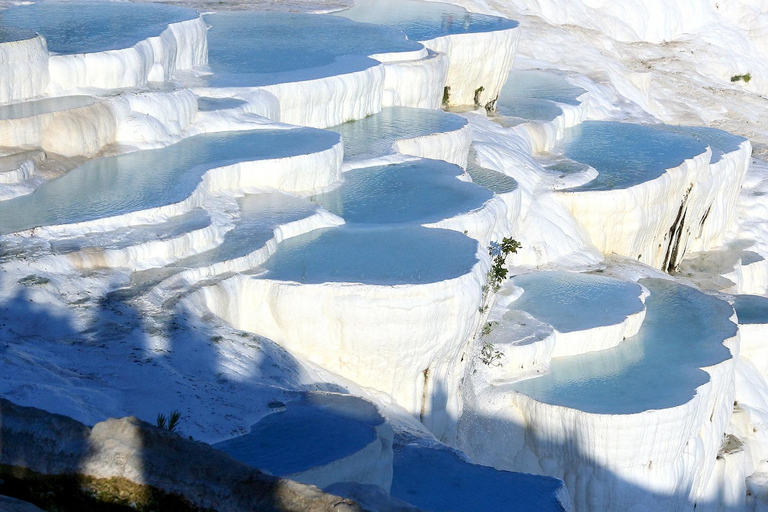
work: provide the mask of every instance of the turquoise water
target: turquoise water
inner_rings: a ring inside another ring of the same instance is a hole
[[[550,325],[560,332],[578,331],[621,323],[628,316],[643,311],[644,305],[640,298],[641,289],[639,285],[602,276],[557,271],[532,273],[515,277],[512,281],[515,285],[524,288],[524,292],[518,300],[510,304],[509,308],[525,311],[535,318]]]
[[[518,185],[517,181],[510,177],[497,171],[485,168],[475,164],[470,163],[467,167],[467,172],[472,179],[472,182],[497,194],[502,194],[509,193],[517,189]]]
[[[251,431],[245,435],[212,445],[216,449],[224,452],[246,464],[276,476],[283,476],[305,471],[349,456],[361,450],[376,439],[375,427],[384,421],[372,403],[354,396],[317,393],[310,393],[295,401],[287,403],[284,410],[270,414],[251,427]]]
[[[584,89],[572,85],[562,77],[553,73],[542,71],[513,71],[509,74],[505,84],[501,91],[497,106],[497,110],[504,115],[503,109],[513,107],[519,99],[531,99],[548,100],[564,104],[579,105],[577,98],[586,92]]]
[[[692,137],[677,134],[651,126],[616,122],[587,121],[573,128],[566,129],[565,139],[555,149],[569,159],[589,165],[597,170],[599,174],[593,181],[567,191],[601,191],[628,188],[654,179],[662,175],[666,170],[680,165],[687,159],[706,152],[706,145]]]
[[[328,210],[344,218],[348,223],[365,224],[426,223],[435,222],[480,208],[493,194],[489,191],[472,183],[461,181],[456,178],[464,172],[459,166],[436,160],[421,159],[416,161],[384,166],[368,167],[345,172],[343,184],[331,192],[312,198]]]
[[[550,477],[502,471],[489,467],[468,463],[447,449],[428,448],[415,445],[395,446],[393,482],[390,494],[424,510],[462,512],[493,511],[562,511],[562,506],[557,500],[557,494],[562,485],[561,481]]]
[[[335,13],[356,21],[386,25],[403,31],[413,41],[427,41],[444,35],[495,31],[513,28],[519,26],[516,21],[503,18],[471,13],[460,7],[443,3],[414,1],[410,0],[359,0],[352,8]]]
[[[338,143],[339,137],[336,133],[306,128],[287,130],[258,130],[204,134],[189,138],[168,147],[91,160],[87,161],[60,178],[44,183],[32,194],[0,202],[0,234],[7,234],[40,226],[77,223],[173,204],[189,197],[209,169],[238,162],[294,156],[327,149]]]
[[[344,144],[346,161],[385,155],[393,152],[392,146],[396,140],[413,138],[438,133],[444,133],[459,130],[467,124],[466,119],[440,110],[421,109],[402,107],[388,107],[378,113],[360,120],[352,121],[328,129],[341,134]]]
[[[736,295],[734,299],[734,308],[737,313],[739,324],[768,324],[768,298],[760,296],[750,295]]]
[[[547,375],[511,384],[509,388],[530,396],[538,401],[598,414],[629,414],[681,405],[693,398],[697,387],[709,381],[708,373],[700,369],[732,358],[730,350],[723,345],[723,341],[735,335],[738,327],[729,319],[734,312],[729,304],[691,288],[662,279],[644,279],[640,282],[652,292],[646,300],[647,314],[640,332],[614,348],[580,355],[553,359]]]
[[[711,147],[712,152],[711,163],[715,163],[721,160],[724,154],[733,152],[738,150],[740,146],[746,139],[715,128],[704,127],[663,125],[661,128],[671,132],[692,137],[704,144]]]
[[[562,109],[552,102],[547,100],[523,98],[518,98],[501,104],[497,103],[496,113],[499,115],[515,117],[527,120],[548,122],[553,120],[563,113]]]
[[[343,226],[336,228],[322,229],[284,241],[275,253],[263,266],[267,271],[262,277],[274,280],[304,283],[346,282],[379,285],[416,284],[431,283],[466,275],[478,261],[476,255],[479,246],[476,241],[460,233],[450,230],[425,228],[418,226],[395,227],[358,228]]]
[[[212,26],[208,33],[209,65],[213,74],[208,80],[209,86],[218,87],[257,86],[314,79],[362,70],[379,64],[368,55],[380,53],[414,51],[423,48],[420,44],[406,39],[402,33],[387,27],[358,23],[335,16],[270,12],[238,11],[206,15],[204,20]]]
[[[191,9],[175,6],[147,3],[59,1],[44,1],[33,4],[16,6],[0,12],[0,30],[9,29],[28,29],[37,32],[46,39],[49,51],[60,54],[89,53],[128,48],[145,39],[161,34],[169,24],[196,18],[198,13]]]
[[[73,109],[86,106],[94,103],[97,98],[86,96],[63,96],[65,97],[48,98],[0,106],[0,120],[24,118],[53,112],[57,111]]]

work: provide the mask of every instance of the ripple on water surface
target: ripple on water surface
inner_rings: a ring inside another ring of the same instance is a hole
[[[206,15],[204,20],[211,25],[208,35],[209,65],[213,74],[207,79],[209,85],[215,87],[259,86],[314,79],[363,70],[379,64],[368,56],[380,53],[409,52],[424,49],[420,43],[407,40],[401,32],[387,27],[353,22],[336,16],[271,12],[237,11]]]
[[[648,410],[668,408],[684,404],[694,396],[697,387],[709,382],[709,375],[701,368],[713,365],[731,358],[731,352],[722,342],[736,335],[737,327],[730,319],[734,311],[729,304],[692,288],[662,279],[644,279],[640,282],[652,292],[646,300],[647,315],[639,333],[613,348],[591,353],[552,359],[549,374],[510,385],[511,388],[544,403],[562,406],[597,414],[632,414]]]
[[[658,178],[667,170],[680,165],[686,160],[706,152],[706,145],[693,137],[674,133],[648,125],[598,121],[588,121],[567,130],[564,138],[555,150],[570,159],[593,167],[599,174],[595,179],[585,184],[566,191],[601,191],[628,188]]]
[[[42,35],[46,40],[49,51],[61,54],[89,53],[128,48],[147,38],[160,35],[169,24],[197,18],[199,13],[191,9],[175,6],[147,3],[109,2],[82,2],[46,1],[32,4],[16,6],[0,12],[0,30],[8,28],[30,29]]]
[[[277,251],[263,266],[268,271],[260,277],[274,280],[316,284],[334,282],[361,283],[377,285],[420,284],[436,282],[456,278],[469,273],[478,261],[476,254],[479,246],[476,241],[456,231],[426,228],[418,226],[363,228],[343,227],[322,229],[286,240],[279,245]]]

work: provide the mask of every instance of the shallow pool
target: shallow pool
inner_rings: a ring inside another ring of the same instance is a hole
[[[262,267],[268,271],[260,277],[274,280],[316,284],[334,282],[362,283],[376,285],[421,284],[437,282],[458,277],[469,273],[478,261],[476,254],[479,246],[476,241],[456,231],[415,226],[362,228],[358,227],[342,226],[334,228],[323,229],[289,239],[280,244],[277,251]]]
[[[736,295],[734,299],[734,308],[737,314],[738,318],[740,324],[768,324],[768,298],[754,295]]]
[[[0,106],[0,120],[25,118],[57,111],[68,110],[87,106],[94,103],[97,99],[89,96],[76,96],[67,96],[28,101]]]
[[[690,126],[679,126],[663,125],[659,128],[675,133],[691,137],[710,147],[712,151],[711,163],[715,163],[721,160],[724,154],[737,151],[742,143],[748,139],[714,128]]]
[[[579,105],[578,97],[587,92],[582,88],[572,85],[562,77],[550,72],[533,70],[527,71],[514,70],[510,73],[504,86],[501,91],[497,105],[497,109],[504,108],[522,98],[548,100],[564,104]]]
[[[537,319],[550,325],[560,332],[580,331],[599,327],[619,324],[629,316],[643,311],[644,306],[640,296],[643,289],[637,284],[597,275],[556,271],[551,272],[538,272],[515,277],[512,281],[514,285],[523,288],[524,292],[519,299],[510,304],[510,308],[524,311]]]
[[[508,385],[512,389],[542,402],[599,414],[631,414],[648,410],[668,408],[686,403],[694,396],[697,387],[708,382],[709,376],[702,368],[722,362],[732,357],[729,349],[723,345],[723,341],[736,335],[737,326],[729,320],[734,311],[729,304],[692,288],[661,279],[644,279],[640,282],[652,292],[646,300],[646,319],[638,334],[610,349],[551,360],[550,374]]]
[[[626,123],[597,121],[588,121],[567,130],[564,138],[554,150],[567,158],[593,167],[599,174],[595,179],[585,184],[566,191],[601,191],[628,188],[659,177],[668,169],[681,165],[685,160],[706,152],[706,145],[693,137],[675,133],[652,126]]]
[[[341,134],[343,140],[345,152],[345,160],[356,160],[380,156],[394,152],[393,145],[397,139],[408,139],[438,133],[444,133],[459,130],[468,123],[463,117],[447,113],[441,110],[422,109],[403,107],[388,107],[378,113],[359,120],[351,121],[328,129]]]
[[[276,476],[290,475],[328,464],[356,453],[364,448],[376,439],[375,427],[383,421],[375,406],[359,397],[318,393],[308,393],[297,400],[286,404],[283,410],[268,415],[252,426],[250,433],[212,445],[215,449],[225,452],[237,460]]]
[[[337,16],[255,11],[236,11],[206,15],[204,20],[211,25],[208,35],[209,65],[213,74],[206,79],[209,85],[215,87],[259,86],[307,80],[364,70],[378,64],[370,55],[381,53],[418,51],[424,48],[419,43],[407,40],[401,32],[387,27],[354,22]]]
[[[493,194],[488,190],[471,183],[457,179],[464,171],[458,166],[437,160],[420,159],[415,161],[391,165],[362,168],[344,172],[344,184],[330,192],[312,198],[328,210],[344,218],[348,223],[365,224],[426,223],[435,222],[480,208]]]
[[[246,195],[239,199],[240,217],[235,222],[234,228],[226,233],[221,244],[212,249],[176,262],[173,266],[180,267],[200,267],[245,256],[264,246],[268,241],[274,237],[274,229],[281,225],[302,219],[314,214],[317,210],[317,206],[307,200],[278,192],[267,192],[262,194]]]
[[[49,51],[60,54],[92,53],[127,48],[147,38],[160,35],[169,24],[196,18],[199,14],[194,10],[182,7],[152,3],[47,1],[32,4],[15,6],[0,12],[0,29],[11,28],[31,29],[46,38]]]
[[[84,222],[172,204],[188,198],[209,169],[239,162],[294,156],[328,149],[339,142],[339,137],[336,133],[306,128],[288,130],[258,130],[204,134],[185,139],[176,144],[159,149],[140,151],[117,156],[89,160],[60,178],[45,183],[32,194],[0,202],[0,235],[42,226]]]
[[[508,101],[497,103],[496,114],[504,116],[514,117],[527,120],[548,122],[553,120],[563,114],[563,110],[554,103],[548,100],[525,98],[516,98]]]
[[[463,8],[445,3],[415,1],[411,0],[359,0],[353,7],[335,14],[360,22],[374,23],[393,27],[403,31],[411,40],[424,41],[447,35],[504,30],[517,27],[518,22],[504,18],[468,12]]]

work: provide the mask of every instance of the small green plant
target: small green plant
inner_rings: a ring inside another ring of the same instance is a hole
[[[485,342],[482,346],[480,356],[481,360],[485,365],[490,366],[502,366],[501,359],[503,355],[500,351],[496,350],[494,345],[489,342]]]
[[[730,81],[733,82],[742,81],[746,83],[749,83],[751,79],[751,75],[750,73],[746,73],[746,74],[739,75],[735,75],[730,78]]]
[[[171,412],[169,417],[166,417],[163,413],[158,414],[156,423],[157,427],[168,430],[174,432],[178,426],[181,418],[181,414],[177,409]]]
[[[443,105],[448,105],[450,101],[450,86],[445,86],[444,89],[443,97],[442,102]]]
[[[501,284],[506,278],[508,274],[508,270],[505,266],[506,257],[510,254],[515,253],[522,247],[519,242],[509,237],[504,237],[501,242],[491,242],[488,248],[489,254],[493,259],[492,266],[488,274],[487,279],[488,286],[496,293],[499,289]]]
[[[486,322],[486,323],[483,327],[481,332],[483,336],[487,336],[491,333],[494,326],[498,324],[498,322],[494,321],[492,322]]]

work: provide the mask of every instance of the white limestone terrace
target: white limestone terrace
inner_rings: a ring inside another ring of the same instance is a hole
[[[207,55],[206,26],[196,11],[180,7],[156,4],[138,4],[115,2],[67,2],[47,1],[33,4],[21,5],[0,11],[0,27],[33,30],[43,37],[47,45],[42,47],[37,58],[47,61],[48,72],[39,78],[45,83],[36,94],[29,95],[15,94],[15,100],[46,92],[58,93],[78,88],[110,89],[143,85],[150,81],[168,81],[175,71],[206,64]]]
[[[446,409],[456,410],[455,398],[444,394],[457,384],[456,362],[462,347],[479,324],[483,285],[488,266],[486,251],[474,240],[456,231],[416,226],[383,226],[378,227],[343,227],[319,230],[284,241],[262,267],[265,272],[257,276],[236,276],[216,286],[202,289],[199,297],[212,312],[237,328],[267,336],[292,352],[361,385],[386,392],[411,413],[431,420],[437,431],[444,426]],[[299,307],[306,313],[298,317],[294,314]],[[431,340],[429,344],[414,343],[426,339]]]
[[[32,30],[0,26],[0,64],[2,68],[0,75],[0,103],[19,101],[44,94],[48,85],[48,58],[45,40],[38,35]]]
[[[583,185],[557,192],[556,197],[586,229],[593,244],[604,254],[614,253],[630,257],[668,271],[675,269],[688,249],[703,250],[714,247],[721,242],[734,217],[736,198],[749,163],[750,145],[745,139],[726,136],[715,130],[688,131],[685,135],[652,126],[590,121],[571,129],[558,150],[569,159],[587,164],[598,172],[597,177]]]
[[[291,400],[269,404],[274,410],[251,427],[249,433],[212,445],[234,458],[270,474],[325,488],[334,484],[352,482],[363,485],[374,485],[388,492],[392,483],[393,429],[372,403],[356,396],[314,392],[299,394]]]
[[[476,406],[465,413],[460,430],[460,443],[476,462],[564,478],[571,495],[571,505],[578,510],[659,506],[677,508],[696,501],[706,489],[721,442],[733,409],[735,356],[738,352],[738,333],[732,309],[728,303],[667,279],[644,279],[639,282],[649,290],[646,319],[637,335],[610,349],[551,360],[548,372],[538,377],[507,384],[502,381],[475,391]],[[504,447],[490,445],[502,438]]]
[[[358,23],[332,16],[287,13],[239,12],[224,12],[207,15],[205,19],[212,27],[208,34],[210,74],[189,80],[202,95],[233,96],[256,102],[263,114],[283,122],[321,127],[331,126],[378,112],[382,106],[385,69],[379,61],[369,57],[374,54],[382,60],[406,60],[421,59],[426,56],[426,49],[419,43],[407,40],[401,32],[376,25]],[[433,101],[426,105],[409,105],[435,108],[440,104]]]
[[[436,109],[445,100],[452,104],[486,104],[495,98],[512,64],[517,36],[516,23],[502,18],[480,17],[446,4],[419,4],[421,10],[413,10],[407,2],[397,8],[408,26],[427,26],[426,35],[434,35],[434,51],[428,50],[396,22],[389,24],[379,18],[373,24],[353,22],[337,16],[280,13],[224,12],[205,16],[212,28],[208,36],[210,51],[209,63],[211,75],[189,79],[188,83],[198,86],[201,94],[236,97],[256,103],[262,114],[284,122],[320,127],[331,126],[372,114],[387,106],[403,106]],[[383,4],[366,3],[340,14],[353,18],[379,15]],[[440,17],[460,17],[475,20],[468,24],[441,28]],[[478,53],[487,54],[485,59],[473,58]],[[454,89],[453,96],[445,93],[446,87]],[[405,30],[410,40],[399,29]],[[253,30],[262,26],[266,30]]]
[[[500,353],[503,362],[493,373],[494,378],[512,379],[525,377],[536,371],[546,371],[552,358],[568,356],[612,348],[637,333],[645,317],[644,300],[648,292],[638,284],[593,274],[583,274],[558,271],[526,273],[515,277],[500,291],[496,306],[489,316],[488,333],[483,336],[483,343],[489,343]],[[540,323],[538,336],[530,326],[536,325]]]
[[[353,20],[390,26],[401,30],[412,40],[419,41],[431,50],[448,55],[449,65],[445,82],[444,102],[449,105],[469,105],[486,106],[492,110],[498,97],[506,76],[501,74],[511,69],[519,35],[517,22],[504,18],[468,12],[461,7],[437,2],[420,2],[409,0],[360,0],[355,6],[337,13]]]
[[[57,155],[72,156],[93,156],[106,149],[114,153],[116,148],[106,148],[113,144],[144,148],[167,144],[179,140],[194,121],[197,113],[196,98],[192,92],[169,83],[152,83],[141,87],[107,91],[89,91],[98,94],[61,96],[43,96],[33,100],[8,104],[0,106],[0,135],[7,146],[20,147],[36,147]]]
[[[88,230],[107,230],[138,224],[162,221],[166,217],[182,214],[202,205],[208,195],[219,192],[269,188],[311,192],[326,187],[338,180],[341,161],[341,143],[337,134],[306,128],[292,129],[263,129],[204,134],[188,138],[164,148],[139,151],[87,161],[60,178],[45,183],[32,194],[0,203],[1,234],[27,232],[42,227],[58,232],[81,233]],[[310,161],[314,172],[301,172]]]

